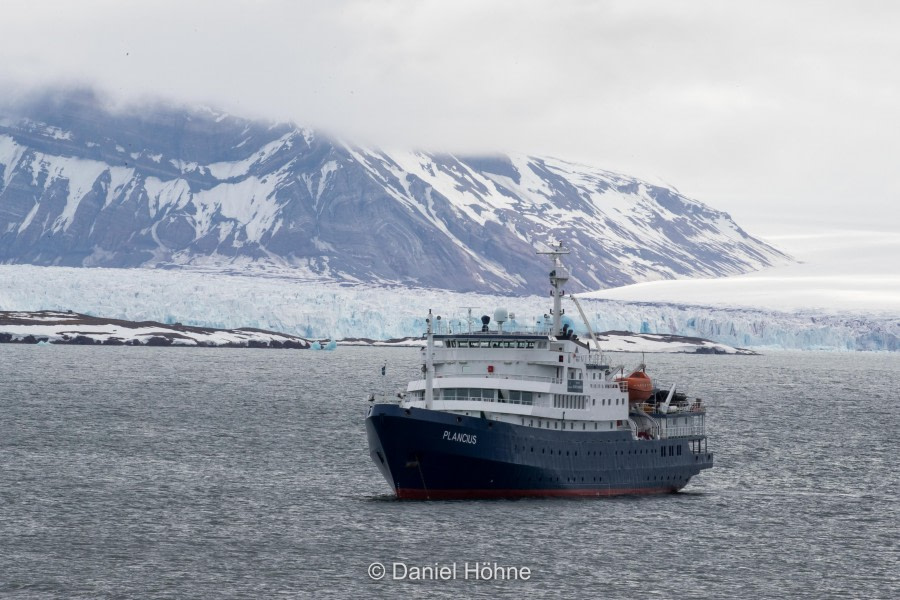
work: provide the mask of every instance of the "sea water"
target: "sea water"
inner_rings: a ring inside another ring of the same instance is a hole
[[[682,493],[648,497],[421,502],[397,501],[369,458],[363,422],[369,393],[393,395],[421,373],[416,349],[341,348],[329,353],[281,350],[0,345],[0,598],[366,598],[370,597],[731,598],[896,598],[900,593],[898,466],[900,462],[900,356],[893,354],[774,353],[762,356],[647,355],[648,372],[702,398],[709,410],[707,427],[717,466],[696,476]],[[634,366],[640,355],[616,355],[611,362]]]

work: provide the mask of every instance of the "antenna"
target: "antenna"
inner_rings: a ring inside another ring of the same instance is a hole
[[[550,255],[554,267],[549,275],[551,288],[551,295],[554,299],[552,314],[553,316],[553,324],[552,335],[557,336],[561,335],[561,318],[562,314],[561,303],[561,298],[565,292],[561,288],[569,278],[569,274],[561,262],[561,256],[571,253],[566,248],[565,250],[561,241],[550,242],[551,250],[547,251],[538,251],[537,254]]]
[[[473,329],[472,310],[478,307],[464,306],[459,308],[468,309],[467,317],[468,331],[469,334],[473,333]]]

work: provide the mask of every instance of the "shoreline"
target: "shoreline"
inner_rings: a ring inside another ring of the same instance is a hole
[[[90,316],[70,311],[0,311],[0,343],[35,345],[73,345],[241,348],[297,349],[302,350],[333,350],[339,346],[398,347],[418,347],[424,344],[423,338],[413,337],[378,340],[366,338],[346,338],[341,340],[319,339],[308,339],[289,334],[253,328],[222,329],[162,323],[154,321],[131,321]],[[659,334],[642,334],[624,331],[611,331],[597,334],[603,352],[711,354],[720,355],[758,355],[755,351],[730,346],[695,337]]]

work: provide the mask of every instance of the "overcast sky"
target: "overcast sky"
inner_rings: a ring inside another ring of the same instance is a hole
[[[727,212],[752,233],[767,235],[845,227],[900,232],[900,2],[564,1],[543,2],[483,0],[307,2],[303,1],[83,0],[74,1],[6,0],[0,7],[0,88],[8,95],[42,84],[87,83],[128,102],[149,95],[182,102],[203,102],[242,116],[291,120],[383,146],[470,152],[513,151],[555,156],[668,183],[687,195]]]

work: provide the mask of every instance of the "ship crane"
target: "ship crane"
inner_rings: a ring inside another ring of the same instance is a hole
[[[600,348],[599,342],[591,327],[584,311],[578,299],[574,296],[570,295],[569,297],[574,303],[584,323],[597,351],[600,353],[600,361],[602,364],[602,352]]]

